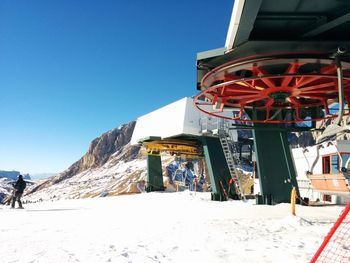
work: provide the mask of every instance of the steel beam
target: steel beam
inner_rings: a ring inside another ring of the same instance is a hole
[[[147,176],[146,190],[147,192],[156,191],[162,191],[166,188],[164,188],[162,170],[161,158],[160,154],[156,154],[152,153],[147,155],[147,167],[148,171]]]
[[[259,177],[261,194],[262,198],[261,199],[263,204],[275,204],[285,202],[290,203],[290,196],[292,188],[295,187],[299,197],[299,191],[296,178],[296,173],[292,156],[287,137],[287,132],[276,130],[277,131],[258,129],[253,129],[254,140],[254,144],[256,152],[257,168],[257,172]],[[262,126],[267,124],[257,124],[254,126]]]
[[[321,34],[332,29],[349,21],[350,21],[350,13],[348,13],[344,15],[328,22],[302,35],[303,38],[308,38],[316,36]]]
[[[223,151],[221,146],[219,138],[213,137],[202,137],[202,141],[204,153],[205,160],[211,185],[211,199],[217,201],[225,201],[228,197],[235,198],[235,190],[232,186],[230,189],[230,192],[227,192],[229,188],[229,179],[231,178],[230,174]]]

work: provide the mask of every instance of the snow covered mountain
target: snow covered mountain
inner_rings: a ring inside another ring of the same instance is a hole
[[[145,177],[145,159],[140,152],[140,146],[132,146],[129,144],[135,125],[135,120],[105,133],[92,141],[86,154],[79,160],[70,166],[68,169],[57,175],[41,181],[27,190],[26,197],[28,201],[33,201],[49,199],[74,198],[79,198],[100,196],[115,195],[125,193],[131,193],[136,191],[136,185],[134,189],[129,180],[137,182]]]
[[[0,170],[0,178],[6,178],[10,180],[16,180],[20,173],[19,171],[6,171]],[[22,174],[24,179],[28,180],[32,179],[31,178],[29,174]]]
[[[11,182],[12,180],[2,177],[4,178],[0,178],[0,204],[10,195],[11,195],[13,187],[12,188]]]

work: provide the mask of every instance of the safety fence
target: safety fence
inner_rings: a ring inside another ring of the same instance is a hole
[[[331,263],[350,262],[350,208],[350,204],[349,202],[340,215],[338,219],[333,226],[330,231],[325,238],[323,242],[318,250],[309,263],[319,263],[324,262]]]

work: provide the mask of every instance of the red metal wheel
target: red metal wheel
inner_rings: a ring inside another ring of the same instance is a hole
[[[290,123],[321,120],[325,119],[336,118],[337,114],[330,112],[331,105],[338,102],[338,86],[335,62],[331,59],[309,58],[263,58],[242,62],[231,62],[214,69],[205,75],[201,82],[202,92],[195,97],[195,104],[197,108],[206,113],[213,116],[245,122],[268,123]],[[346,102],[350,102],[350,63],[342,61],[344,94]],[[253,110],[260,113],[258,118],[252,115]],[[225,110],[235,111],[236,117]],[[349,111],[343,114],[348,115]]]

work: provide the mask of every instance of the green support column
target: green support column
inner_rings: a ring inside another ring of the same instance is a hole
[[[270,129],[263,129],[268,126],[260,124],[256,124],[253,129],[255,149],[256,149],[256,157],[257,169],[259,176],[261,196],[259,201],[264,204],[275,204],[285,202],[289,203],[291,194],[292,186],[296,187],[297,193],[299,197],[299,191],[296,178],[296,173],[289,144],[287,138],[287,132]]]
[[[158,154],[148,154],[147,157],[147,170],[148,168],[147,181],[146,190],[147,192],[156,191],[162,191],[166,188],[164,188],[162,170],[161,160],[161,156]]]
[[[202,141],[205,159],[208,170],[208,173],[211,185],[212,192],[211,195],[211,199],[218,201],[226,201],[224,190],[224,188],[229,197],[233,197],[233,193],[235,193],[235,189],[232,189],[228,194],[228,182],[231,177],[229,171],[223,151],[219,139],[214,137],[202,137]]]

